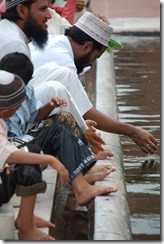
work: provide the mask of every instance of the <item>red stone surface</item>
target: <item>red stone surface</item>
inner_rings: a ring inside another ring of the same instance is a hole
[[[160,17],[160,1],[158,0],[91,0],[91,4],[90,6],[93,12],[96,12],[103,13],[106,17],[111,18],[147,18]]]

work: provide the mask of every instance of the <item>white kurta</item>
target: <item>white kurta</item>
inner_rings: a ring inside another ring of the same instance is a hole
[[[83,119],[82,115],[86,113],[92,106],[90,103],[86,102],[87,100],[85,99],[86,95],[85,91],[81,83],[75,83],[75,86],[72,85],[72,82],[76,81],[78,75],[74,75],[67,67],[61,67],[57,65],[53,62],[51,62],[44,65],[39,69],[34,72],[34,77],[30,82],[30,83],[34,88],[37,100],[41,100],[44,104],[48,102],[52,96],[60,96],[64,98],[68,101],[68,103],[67,107],[61,108],[57,108],[50,114],[52,114],[57,111],[67,111],[71,113],[83,131],[84,131],[88,128],[85,123]],[[78,97],[81,96],[80,98]]]
[[[25,54],[30,58],[31,58],[29,46],[27,45],[29,41],[25,34],[22,31],[15,23],[4,19],[0,21],[0,58],[1,58],[5,55],[11,52],[20,52]],[[41,94],[40,90],[38,94],[36,91],[36,99],[42,101],[45,103],[49,102],[52,97],[55,96],[59,96],[59,89],[60,91],[60,96],[64,98],[69,102],[69,106],[67,107],[67,111],[68,111],[72,114],[79,125],[82,129],[84,131],[88,128],[85,123],[75,103],[71,97],[72,96],[67,95],[67,93],[66,89],[59,84],[61,86],[58,88],[53,86],[53,90],[51,85],[49,85],[49,86],[51,93],[48,91],[48,87],[46,83],[46,87],[47,88],[43,87],[43,94]],[[47,99],[43,99],[43,96],[44,95],[47,94]],[[44,59],[43,55],[41,59]],[[58,109],[54,110],[56,112],[57,110]],[[41,82],[41,80],[38,81]]]
[[[83,86],[80,81],[77,74],[77,70],[74,61],[74,57],[73,53],[72,48],[68,39],[66,36],[62,36],[58,37],[50,37],[48,44],[43,51],[36,50],[35,48],[30,46],[32,59],[35,69],[34,74],[34,78],[31,83],[34,87],[35,91],[37,91],[37,84],[45,81],[52,80],[56,80],[62,83],[70,93],[74,100],[82,116],[83,115],[92,108],[92,105]],[[44,94],[44,89],[43,92]]]
[[[29,43],[29,40],[22,30],[17,26],[14,22],[4,19],[0,21],[0,59],[7,54],[11,52],[18,52],[26,54],[30,59],[30,50],[27,44]]]

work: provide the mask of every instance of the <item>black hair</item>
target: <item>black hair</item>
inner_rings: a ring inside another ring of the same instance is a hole
[[[65,30],[65,35],[71,37],[72,40],[76,43],[80,45],[84,44],[85,42],[89,41],[93,42],[93,46],[92,49],[95,50],[93,49],[97,50],[101,50],[103,46],[102,44],[98,42],[87,34],[80,29],[76,26],[75,25]]]
[[[1,18],[2,19],[6,19],[12,21],[16,22],[15,21],[20,19],[20,18],[17,11],[17,4],[16,6],[10,9],[6,10],[6,12],[2,13]],[[27,1],[20,3],[25,6],[30,10],[31,6],[35,1],[36,3],[36,0],[29,0],[31,1]]]
[[[0,60],[0,70],[4,70],[9,72],[14,73],[20,76],[25,83],[27,86],[27,84],[32,77],[32,76],[34,69],[33,65],[30,59],[25,54],[16,52],[11,53],[7,54]]]

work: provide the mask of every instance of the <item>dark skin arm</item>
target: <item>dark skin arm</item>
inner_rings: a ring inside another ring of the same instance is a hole
[[[150,133],[143,129],[139,127],[134,126],[130,124],[123,123],[111,118],[99,111],[93,108],[92,108],[84,115],[84,119],[90,119],[96,121],[97,124],[96,127],[97,128],[103,131],[104,131],[117,134],[122,134],[127,136],[131,138],[140,148],[143,152],[152,154],[157,152],[158,151],[157,142],[156,140]]]
[[[50,102],[46,104],[40,108],[37,116],[34,122],[34,123],[38,123],[43,120],[46,119],[53,110],[54,109],[57,107],[60,107],[67,106],[67,104],[66,100],[60,97],[56,96],[57,97],[53,97]]]

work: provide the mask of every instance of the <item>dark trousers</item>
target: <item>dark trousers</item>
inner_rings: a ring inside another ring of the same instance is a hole
[[[29,144],[35,144],[42,148],[43,152],[46,154],[57,156],[69,172],[70,179],[73,180],[81,171],[84,175],[95,163],[96,159],[91,153],[91,149],[89,144],[84,136],[80,139],[75,132],[70,126],[70,125],[63,122],[52,122],[54,123],[42,127],[37,130],[30,133],[34,138]]]

